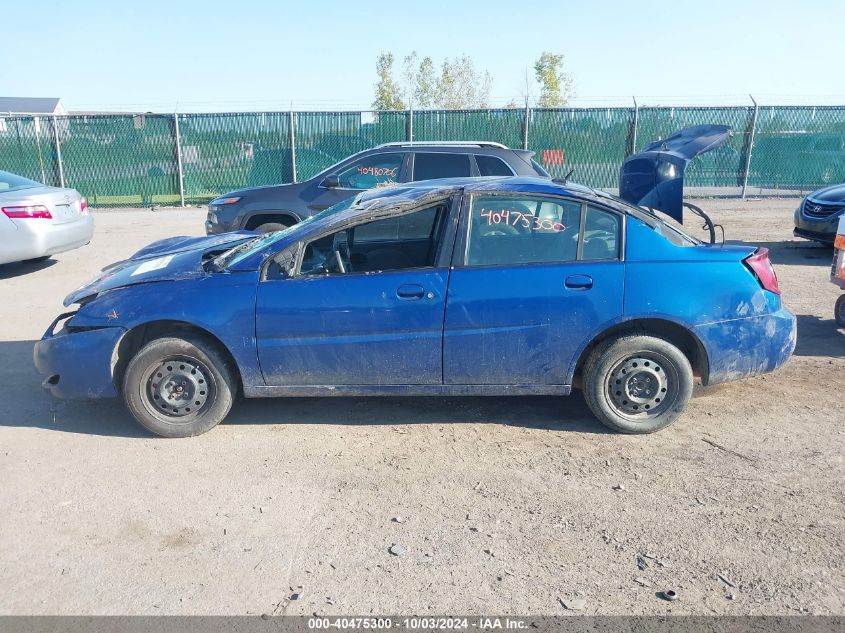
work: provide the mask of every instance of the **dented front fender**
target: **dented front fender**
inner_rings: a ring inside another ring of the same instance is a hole
[[[45,379],[44,385],[54,397],[74,399],[116,397],[118,393],[113,377],[113,353],[120,339],[126,331],[123,327],[105,327],[97,329],[69,332],[65,328],[55,335],[50,329],[35,345],[32,357],[37,370]]]

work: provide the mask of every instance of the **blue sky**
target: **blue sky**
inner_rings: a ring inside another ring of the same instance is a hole
[[[494,76],[492,102],[499,106],[524,92],[525,73],[544,49],[564,54],[575,81],[577,104],[613,103],[637,94],[647,103],[698,102],[705,95],[711,103],[740,102],[750,92],[769,102],[845,102],[842,65],[845,60],[845,3],[840,0],[754,1],[599,0],[546,2],[427,0],[406,3],[393,0],[295,2],[262,0],[218,1],[145,0],[137,3],[97,0],[32,4],[21,0],[1,0],[4,29],[0,96],[60,96],[69,109],[120,109],[210,111],[250,109],[287,109],[292,101],[298,109],[347,109],[365,107],[372,101],[376,56],[384,49],[400,58],[414,50],[436,60],[465,53]]]

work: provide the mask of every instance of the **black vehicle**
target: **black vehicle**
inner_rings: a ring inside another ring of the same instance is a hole
[[[534,152],[507,148],[501,144],[489,142],[405,142],[384,144],[353,155],[321,172],[309,180],[297,183],[245,188],[230,192],[211,201],[208,206],[208,215],[205,227],[208,235],[244,229],[266,233],[287,227],[355,195],[361,191],[395,183],[456,177],[487,176],[550,176],[533,158]]]
[[[818,242],[827,245],[832,245],[836,236],[839,219],[845,212],[845,183],[828,187],[818,190],[810,194],[804,199],[796,210],[794,216],[795,227],[794,232],[795,236]]]

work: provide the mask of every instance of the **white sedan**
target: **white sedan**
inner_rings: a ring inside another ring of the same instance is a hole
[[[29,260],[45,259],[55,254],[78,248],[90,242],[93,234],[94,224],[92,216],[88,213],[85,199],[75,189],[50,187],[8,172],[0,171],[0,264]]]

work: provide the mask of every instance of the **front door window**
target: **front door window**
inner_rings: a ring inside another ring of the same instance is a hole
[[[300,270],[302,275],[339,274],[425,268],[433,266],[437,252],[446,206],[441,204],[410,213],[363,223],[316,239],[306,245]]]
[[[356,161],[351,165],[346,167],[338,175],[340,188],[361,189],[361,190],[390,185],[399,181],[404,154],[400,153],[383,153],[370,155]]]

